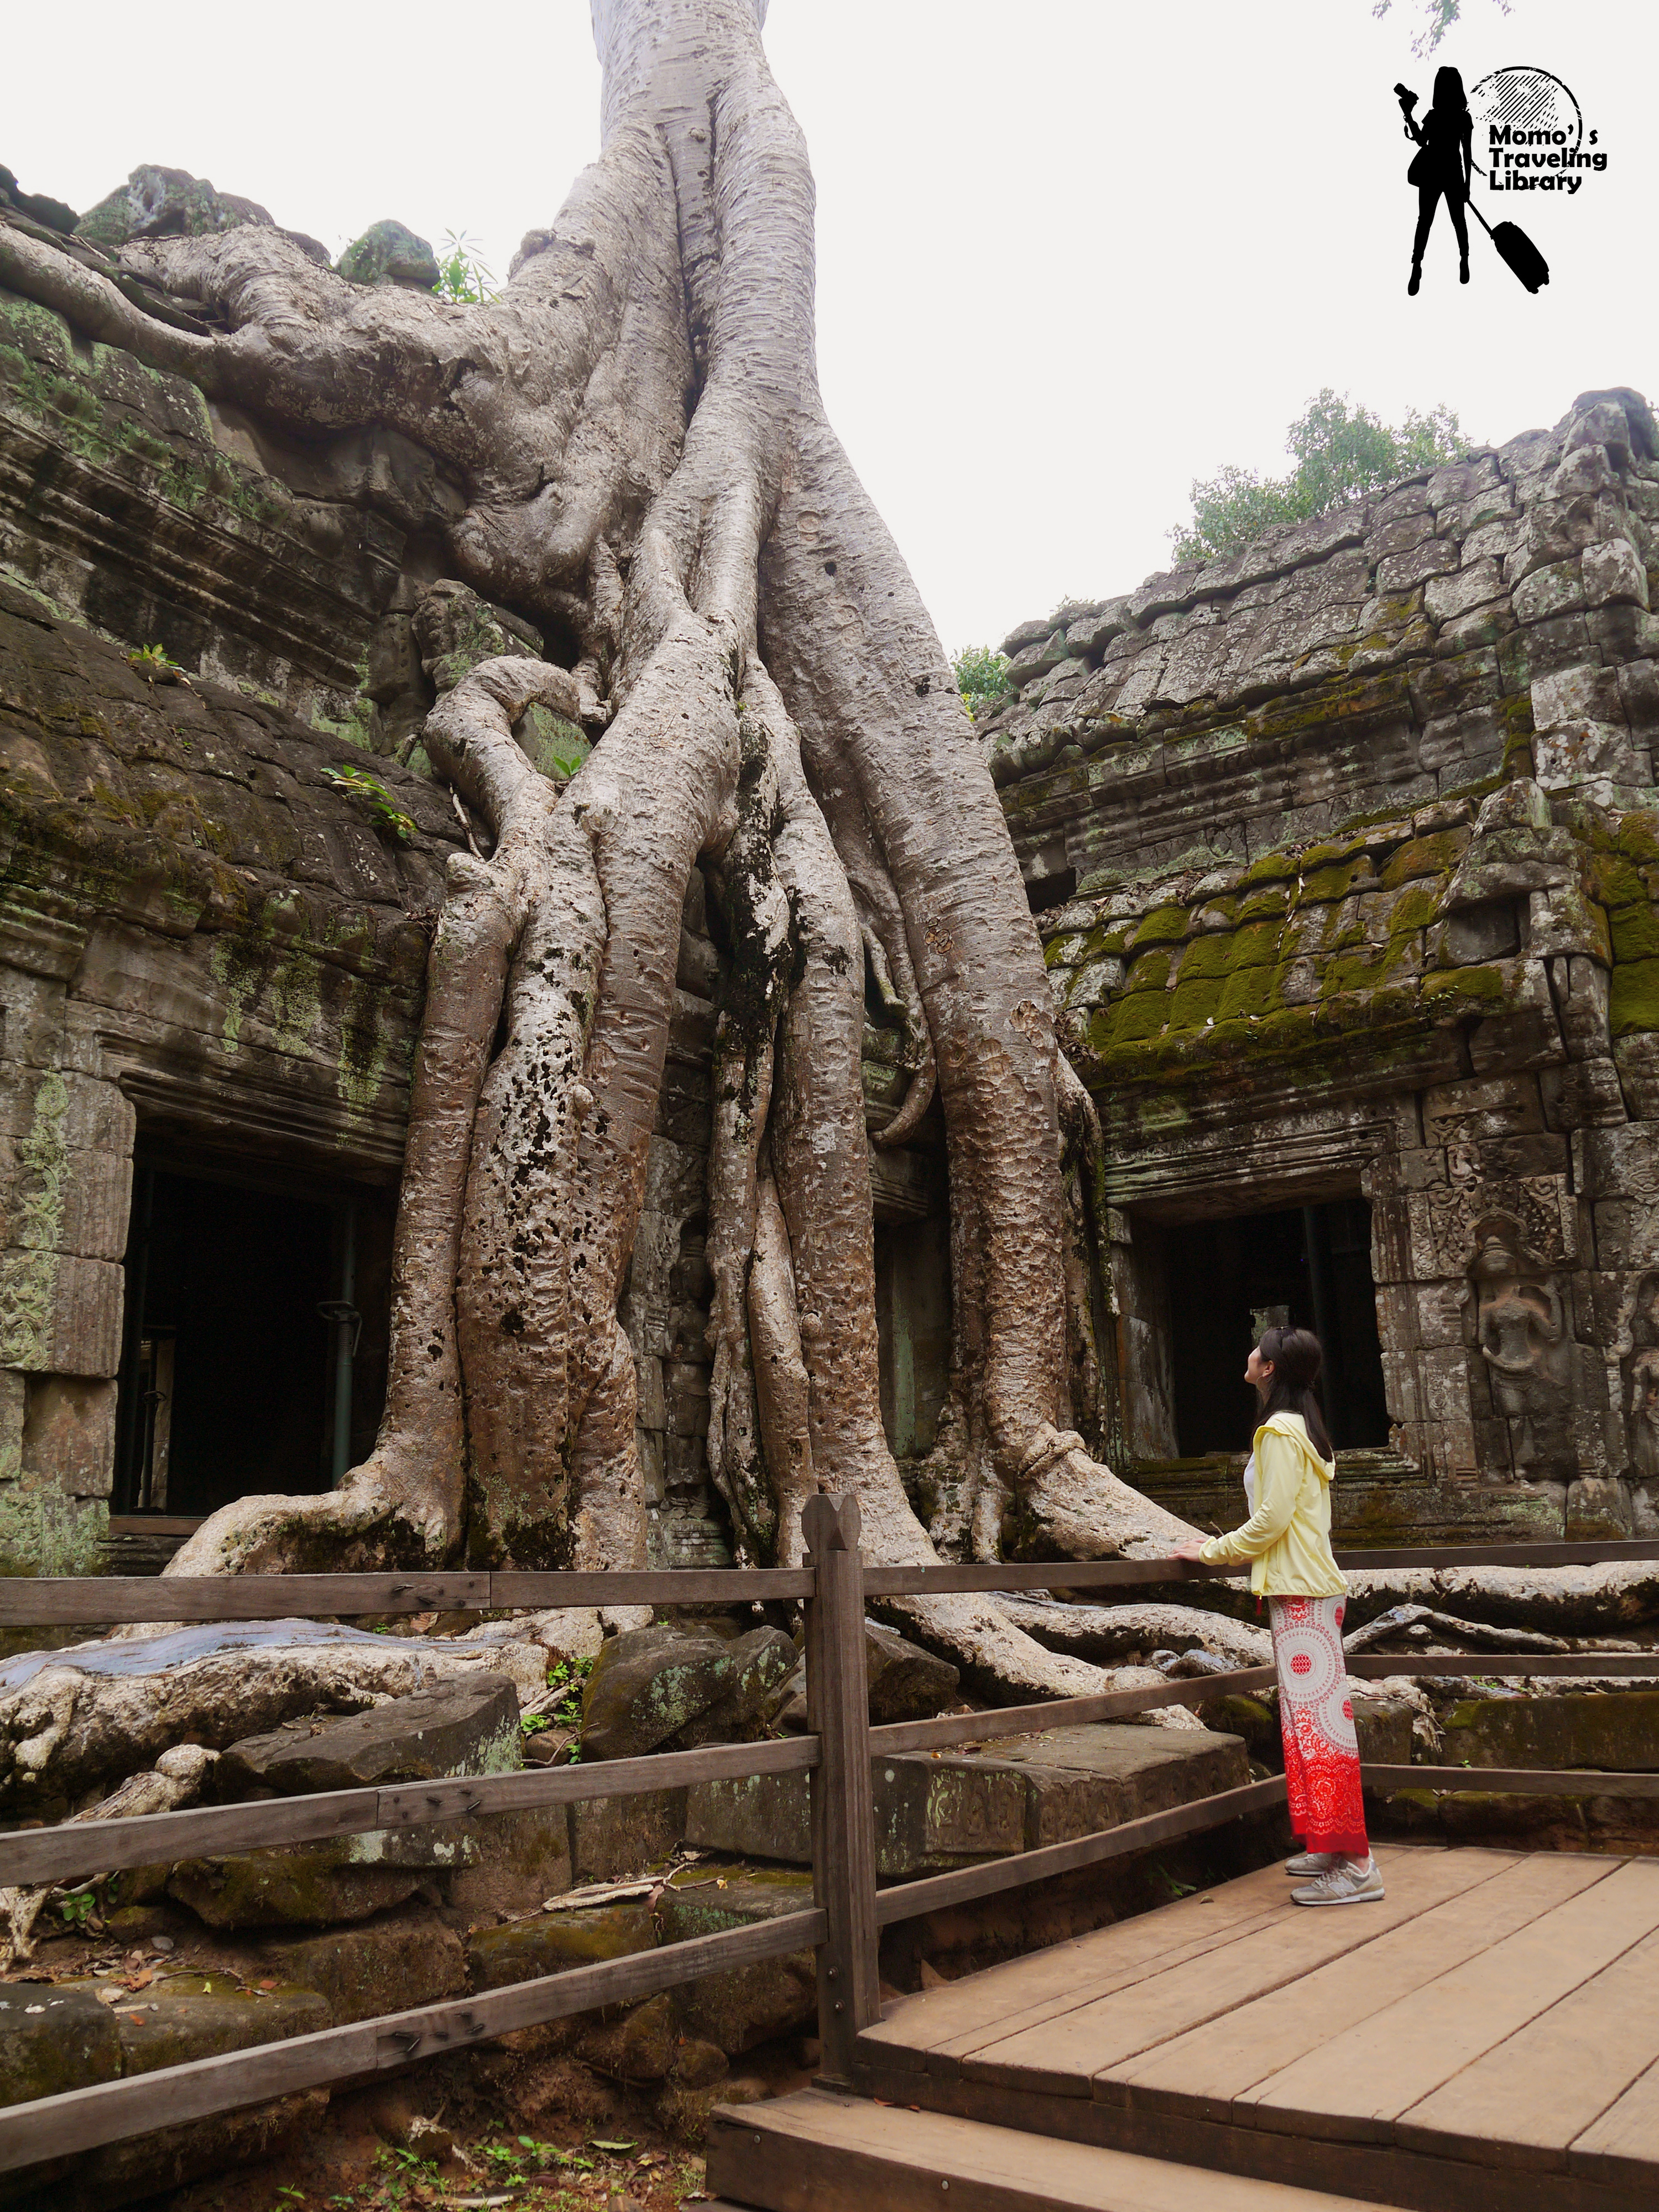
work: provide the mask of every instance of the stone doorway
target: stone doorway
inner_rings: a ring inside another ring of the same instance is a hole
[[[1254,1422],[1254,1398],[1241,1379],[1249,1352],[1264,1328],[1274,1324],[1312,1328],[1327,1350],[1322,1397],[1334,1444],[1346,1450],[1385,1447],[1389,1431],[1370,1255],[1370,1206],[1356,1196],[1238,1217],[1170,1225],[1164,1232],[1175,1421],[1180,1455],[1248,1450]]]
[[[386,1193],[332,1191],[279,1175],[248,1181],[217,1170],[193,1170],[137,1159],[128,1249],[112,1510],[121,1525],[164,1516],[175,1540],[192,1523],[245,1493],[325,1491],[371,1447],[384,1398],[390,1212]]]

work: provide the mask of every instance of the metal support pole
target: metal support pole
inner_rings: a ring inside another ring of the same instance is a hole
[[[815,1901],[828,1917],[829,1936],[817,1957],[817,1982],[821,2052],[819,2080],[839,2086],[850,2085],[855,2037],[880,2017],[874,1844],[862,1570],[858,1501],[818,1495],[808,1499],[801,1518],[816,1589],[805,1608],[805,1657],[809,1725],[820,1739],[820,1762],[811,1776],[811,1812]]]

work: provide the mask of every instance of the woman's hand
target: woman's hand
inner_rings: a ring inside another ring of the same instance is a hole
[[[1171,1556],[1178,1560],[1200,1561],[1205,1539],[1194,1539],[1177,1546]]]

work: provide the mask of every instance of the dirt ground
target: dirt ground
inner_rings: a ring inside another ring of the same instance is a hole
[[[306,2120],[273,2156],[146,2200],[141,2212],[477,2212],[486,2206],[518,2212],[673,2212],[704,2200],[703,2160],[649,2124],[632,2124],[615,2110],[609,2122],[578,2124],[548,2079],[538,2085],[547,2100],[541,2124],[519,2126],[515,2096],[491,2114],[477,2096],[447,2096],[437,2081],[419,2080],[337,2096],[318,2118]],[[418,2118],[441,2134],[410,2126]]]

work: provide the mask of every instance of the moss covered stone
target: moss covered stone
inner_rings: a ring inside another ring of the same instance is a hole
[[[1611,1033],[1615,1038],[1636,1033],[1659,1030],[1659,957],[1620,963],[1612,971],[1609,1007]]]
[[[1472,832],[1466,828],[1458,828],[1408,840],[1390,856],[1380,873],[1382,889],[1396,890],[1414,878],[1449,874],[1469,843]]]

